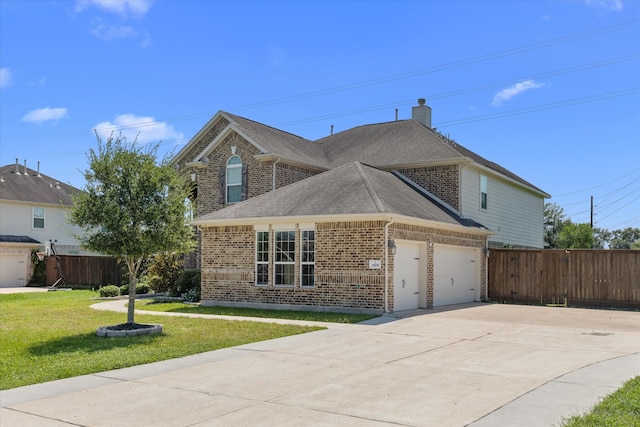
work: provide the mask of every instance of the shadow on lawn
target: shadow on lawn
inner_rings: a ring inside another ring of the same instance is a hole
[[[162,337],[164,334],[145,335],[128,337],[110,338],[98,337],[94,331],[93,333],[82,334],[54,339],[41,343],[35,344],[29,348],[29,352],[34,355],[39,356],[62,354],[96,352],[120,348],[125,348],[136,345],[150,343]]]

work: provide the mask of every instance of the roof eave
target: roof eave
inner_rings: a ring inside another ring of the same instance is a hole
[[[273,153],[262,153],[254,156],[254,158],[260,162],[273,161],[277,161],[288,164],[293,166],[305,168],[314,170],[318,172],[323,172],[329,170],[329,168],[313,164],[302,162],[295,160]]]
[[[423,219],[404,215],[390,214],[373,213],[369,214],[351,214],[321,215],[282,216],[272,217],[258,217],[225,219],[195,220],[191,222],[191,225],[202,227],[233,226],[259,225],[285,223],[296,223],[300,222],[309,223],[340,222],[369,221],[379,221],[401,223],[435,229],[449,231],[479,235],[488,237],[496,233],[487,229],[447,223],[438,221]]]

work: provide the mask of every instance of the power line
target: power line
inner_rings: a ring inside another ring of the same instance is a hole
[[[638,168],[626,174],[612,180],[596,186],[587,188],[586,189],[578,190],[573,192],[556,195],[554,195],[554,198],[559,197],[577,194],[593,190],[593,189],[600,188],[607,185],[620,180],[626,177],[635,173],[640,172],[640,168]]]

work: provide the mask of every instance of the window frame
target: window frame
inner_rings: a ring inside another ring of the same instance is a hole
[[[263,230],[256,230],[256,251],[255,249],[256,256],[255,261],[256,265],[255,270],[255,286],[269,286],[270,282],[269,277],[270,248],[269,248],[271,236],[269,231]],[[260,275],[259,270],[260,266],[266,266],[266,281],[263,282],[258,279]],[[266,243],[266,249],[261,249],[260,247],[261,243],[264,244]],[[266,241],[260,239],[260,235],[266,235]],[[266,256],[266,261],[264,260],[264,256]],[[263,256],[261,260],[261,253]]]
[[[242,190],[243,182],[242,171],[243,167],[242,160],[240,156],[234,154],[228,159],[226,163],[225,176],[225,203],[230,204],[237,203],[242,201]],[[229,183],[229,174],[235,170],[239,170],[238,181],[239,182]],[[240,189],[237,196],[238,200],[230,200],[231,191],[229,191],[231,187]],[[236,159],[238,160],[231,163],[231,162]]]
[[[293,230],[275,230],[273,233],[273,263],[274,267],[273,274],[273,284],[277,287],[294,287],[296,280],[295,268],[296,264],[296,242],[297,238],[295,229]],[[280,278],[288,277],[291,279],[291,283],[280,283]],[[286,243],[288,247],[286,251],[278,250],[282,248],[282,243]],[[288,235],[286,240],[281,240],[280,237],[286,233]],[[283,270],[286,268],[293,268],[293,272],[287,272]],[[284,261],[280,260],[285,256],[291,259],[290,260]]]
[[[300,234],[300,288],[315,288],[315,283],[315,229],[301,229]],[[305,284],[305,278],[310,278],[311,284]],[[310,273],[305,273],[305,267],[310,268]],[[311,233],[311,237],[309,240],[309,233]],[[311,249],[309,251],[309,245],[311,245]]]
[[[488,179],[486,175],[485,175],[480,174],[480,209],[483,210],[487,210],[488,208]]]
[[[46,226],[46,207],[34,206],[32,208],[32,219],[31,223],[32,229],[36,230],[44,230]],[[42,226],[40,227],[36,226],[36,219],[41,220],[42,222]],[[42,212],[42,216],[36,216],[36,209],[40,210],[41,208]]]

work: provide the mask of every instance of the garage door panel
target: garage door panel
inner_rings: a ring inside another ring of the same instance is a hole
[[[436,245],[434,249],[434,306],[439,306],[464,303],[473,302],[479,285],[478,249],[456,246]]]
[[[10,255],[4,254],[0,256],[0,287],[7,287],[26,286],[27,268],[28,268],[26,255]]]

